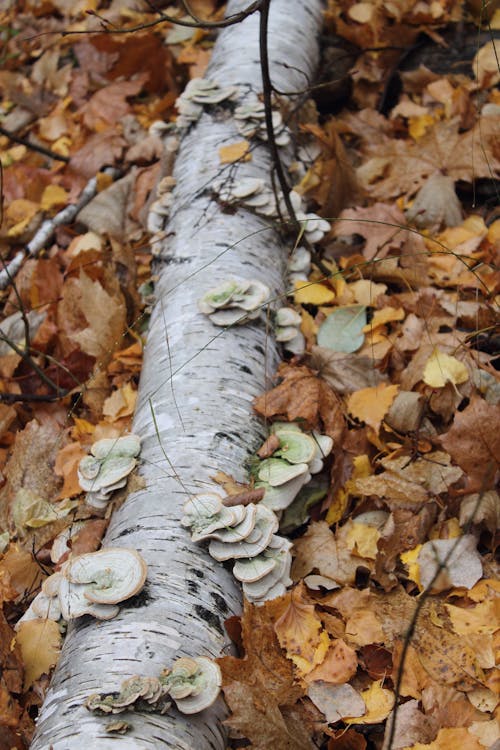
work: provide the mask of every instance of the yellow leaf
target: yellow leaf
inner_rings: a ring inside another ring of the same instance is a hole
[[[137,397],[137,392],[132,387],[130,383],[126,383],[124,386],[115,391],[104,401],[103,408],[103,414],[110,422],[133,414]]]
[[[302,674],[306,674],[324,659],[330,645],[329,635],[322,628],[322,623],[315,610],[315,606],[306,602],[303,598],[304,586],[301,584],[288,594],[289,604],[275,624],[274,628],[280,644],[287,653],[287,657],[293,661]]]
[[[447,610],[451,620],[454,631],[459,635],[480,634],[492,634],[496,632],[500,618],[500,601],[496,599],[482,601],[472,609],[459,607],[447,604],[444,605]]]
[[[455,728],[444,728],[440,729],[435,740],[429,744],[424,744],[418,742],[411,746],[406,746],[400,750],[450,750],[450,748],[458,748],[461,750],[485,750],[485,746],[481,744],[465,727],[457,727]]]
[[[44,189],[41,200],[41,207],[44,211],[48,211],[54,208],[60,208],[66,205],[68,197],[68,192],[63,187],[53,184],[55,185],[49,185]]]
[[[457,359],[440,351],[436,348],[427,361],[424,369],[423,380],[427,385],[436,388],[444,387],[448,381],[456,385],[467,381],[469,376],[466,367]]]
[[[374,682],[369,688],[361,692],[361,696],[365,703],[367,711],[362,717],[346,718],[343,720],[348,724],[376,724],[385,720],[393,708],[395,700],[394,693],[386,688],[382,688],[380,682]]]
[[[402,320],[405,316],[405,311],[401,308],[386,307],[380,310],[376,310],[371,321],[363,328],[363,332],[371,332],[376,328],[384,325],[389,322]]]
[[[353,482],[358,479],[370,476],[372,472],[369,458],[367,454],[362,454],[353,458],[353,472],[350,479],[346,483],[345,488],[340,488],[336,494],[334,500],[327,513],[326,521],[330,526],[341,520],[346,509],[351,493],[354,488]]]
[[[351,522],[347,532],[346,540],[348,548],[355,554],[365,558],[376,559],[378,552],[377,543],[380,536],[380,532],[376,527],[361,523],[357,523]]]
[[[52,620],[38,619],[21,622],[16,636],[16,640],[20,647],[25,667],[24,690],[26,691],[43,673],[48,674],[58,661],[62,639],[58,624]]]
[[[329,526],[341,520],[346,509],[349,496],[348,492],[341,487],[337,492],[334,499],[327,512],[326,521]]]
[[[406,565],[408,569],[408,577],[420,587],[421,585],[420,580],[418,558],[422,545],[418,545],[413,549],[401,554],[400,557],[402,563]]]
[[[244,140],[225,146],[219,148],[219,156],[221,164],[227,164],[239,161],[251,161],[252,156],[249,150],[249,145],[248,141]]]
[[[333,302],[335,298],[335,293],[330,288],[323,284],[306,281],[295,281],[295,304],[306,304],[321,305]]]
[[[354,417],[364,422],[378,432],[381,422],[388,411],[398,392],[400,386],[394,385],[388,386],[382,383],[374,387],[362,389],[353,393],[349,398],[347,405],[349,413]]]
[[[413,116],[409,118],[408,130],[411,137],[416,141],[423,137],[431,126],[434,124],[434,117],[426,113],[425,115]]]

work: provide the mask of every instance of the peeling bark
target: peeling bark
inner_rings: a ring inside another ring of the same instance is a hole
[[[223,625],[225,618],[241,611],[241,590],[229,571],[190,541],[189,532],[178,524],[186,495],[216,488],[211,478],[219,469],[244,481],[245,463],[262,438],[262,426],[252,413],[252,399],[266,388],[277,363],[277,351],[266,329],[265,319],[229,329],[216,329],[197,309],[197,300],[212,287],[234,275],[266,282],[276,297],[284,292],[287,251],[268,221],[242,210],[226,215],[203,188],[222,175],[217,152],[220,146],[239,139],[228,108],[204,114],[183,140],[174,171],[177,182],[167,239],[160,259],[162,268],[146,349],[134,429],[142,437],[142,473],[147,487],[130,495],[113,517],[104,544],[138,549],[150,566],[145,590],[112,621],[100,622],[85,618],[70,627],[63,652],[40,716],[32,750],[52,750],[168,747],[188,750],[225,747],[223,702],[197,716],[185,717],[173,711],[165,717],[153,714],[122,714],[134,727],[126,736],[112,737],[104,731],[107,720],[92,714],[81,705],[90,693],[117,690],[124,679],[135,674],[155,676],[180,655],[218,656],[227,643]],[[320,0],[274,0],[271,4],[269,47],[273,83],[281,91],[303,90],[312,79],[318,56],[317,41],[321,20]],[[218,39],[207,76],[223,84],[250,85],[256,92],[262,89],[258,47],[258,13],[223,31]],[[271,164],[266,145],[255,148],[252,161],[238,167],[240,176],[269,176]],[[228,14],[237,12],[246,5],[239,0],[229,3]],[[151,413],[153,408],[160,440]]]

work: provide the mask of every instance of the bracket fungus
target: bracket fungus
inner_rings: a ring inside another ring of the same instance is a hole
[[[98,441],[91,446],[91,455],[82,458],[78,467],[78,478],[80,486],[87,494],[86,500],[87,504],[100,510],[105,509],[110,498],[112,492],[125,486],[128,476],[137,464],[137,457],[140,451],[140,437],[130,434],[120,438],[106,438]]]
[[[282,307],[277,310],[275,317],[275,333],[276,341],[283,344],[284,349],[294,354],[299,354],[303,352],[305,348],[305,338],[300,329],[302,318],[292,307]]]
[[[135,595],[143,588],[147,573],[147,566],[144,560],[136,551],[123,548],[106,548],[99,551],[76,556],[63,563],[60,570],[45,580],[40,591],[19,623],[29,619],[46,619],[70,621],[86,614],[105,620],[114,618],[119,612],[118,604]]]
[[[299,245],[293,252],[288,261],[288,274],[289,280],[292,285],[297,281],[307,281],[311,268],[311,253],[305,248]]]
[[[182,525],[191,527],[193,541],[209,540],[208,552],[215,559],[220,562],[232,559],[236,560],[233,572],[235,577],[243,583],[243,590],[248,599],[257,603],[282,594],[291,583],[289,576],[291,563],[290,542],[276,535],[279,525],[278,517],[271,509],[262,504],[234,505],[230,507],[223,505],[222,498],[214,493],[204,493],[191,498],[184,504],[184,514],[181,520]],[[295,464],[307,468],[307,464]]]
[[[276,422],[271,427],[271,433],[279,438],[279,446],[274,452],[272,457],[264,459],[257,467],[256,471],[257,477],[256,487],[265,489],[265,494],[262,503],[275,512],[285,510],[293,501],[303,486],[311,480],[311,475],[320,472],[323,467],[323,460],[331,451],[334,443],[330,437],[313,431],[310,435],[302,432],[298,424],[292,423]]]
[[[88,697],[84,705],[90,710],[102,714],[114,714],[134,710],[153,711],[165,714],[170,707],[173,698],[179,711],[185,714],[197,713],[211,706],[219,695],[222,682],[222,675],[218,664],[207,657],[200,656],[195,658],[185,657],[179,658],[170,669],[165,669],[159,678],[135,676],[126,680],[122,683],[120,691],[104,694],[94,694]]]
[[[176,103],[178,114],[176,124],[179,129],[187,128],[200,117],[204,105],[211,105],[218,104],[227,99],[234,99],[238,92],[238,88],[234,86],[221,87],[218,83],[208,79],[197,78],[193,78],[188,83],[183,93],[177,98]]]
[[[226,180],[218,180],[213,183],[213,189],[221,201],[228,204],[240,204],[252,210],[256,213],[266,217],[277,217],[276,202],[273,191],[265,182],[262,178],[256,178],[246,177],[230,183]]]
[[[246,138],[250,138],[255,137],[264,141],[268,141],[267,130],[265,120],[265,106],[260,100],[256,98],[248,98],[234,110],[234,115],[239,133]],[[275,133],[275,141],[278,146],[287,146],[290,142],[290,133],[284,124],[280,111],[273,110],[272,115],[273,129]]]
[[[208,316],[213,324],[224,327],[239,324],[243,324],[258,317],[261,307],[270,299],[270,290],[265,284],[257,280],[231,279],[210,290],[198,303],[199,311]]]

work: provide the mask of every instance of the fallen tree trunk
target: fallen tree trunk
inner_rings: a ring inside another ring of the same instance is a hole
[[[128,734],[115,739],[105,732],[106,721],[84,709],[82,703],[90,693],[117,690],[124,679],[135,674],[156,676],[178,656],[218,656],[227,640],[223,627],[225,618],[241,611],[241,590],[229,571],[191,541],[188,530],[180,526],[181,507],[188,494],[215,488],[212,477],[219,469],[240,480],[245,480],[245,462],[256,447],[263,428],[252,414],[252,399],[266,388],[277,363],[277,354],[263,320],[219,330],[197,311],[197,300],[216,284],[234,276],[265,281],[274,297],[284,293],[287,251],[268,221],[242,209],[233,214],[223,213],[205,189],[220,173],[219,146],[239,139],[229,111],[226,117],[205,113],[183,139],[175,168],[176,188],[165,244],[160,259],[162,269],[146,348],[134,431],[142,437],[141,471],[146,487],[133,493],[113,516],[104,544],[138,549],[149,565],[146,588],[132,607],[124,606],[116,619],[101,623],[89,618],[70,626],[63,652],[40,716],[32,750],[65,750],[84,747],[101,750],[119,744],[121,748],[225,748],[223,702],[197,716],[141,714],[123,715],[134,726]],[[311,81],[318,57],[317,40],[321,18],[320,0],[272,0],[268,43],[272,80],[280,91],[302,90]],[[262,91],[259,51],[258,13],[223,31],[218,39],[207,76],[223,85],[238,84]],[[252,161],[239,167],[239,175],[270,178],[271,161],[266,145],[254,149]],[[245,6],[241,1],[229,3],[228,13],[240,12]]]

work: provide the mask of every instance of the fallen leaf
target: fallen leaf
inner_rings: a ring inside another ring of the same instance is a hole
[[[124,386],[114,391],[104,402],[102,411],[104,416],[111,421],[115,421],[124,417],[132,415],[134,413],[137,396],[137,391],[133,389],[130,383],[126,383]]]
[[[84,450],[79,442],[73,442],[59,449],[55,460],[54,471],[58,476],[63,478],[64,483],[59,493],[59,498],[72,497],[80,495],[82,491],[79,482],[77,473],[78,465],[81,459],[88,453]]]
[[[42,210],[47,211],[54,209],[58,209],[66,205],[68,201],[68,192],[60,185],[53,184],[46,187],[41,198],[41,206]]]
[[[463,587],[469,589],[481,578],[483,572],[481,557],[478,552],[476,538],[470,534],[454,539],[439,539],[429,541],[422,545],[417,557],[418,571],[418,578],[417,582],[421,589],[431,588],[433,593],[443,591],[453,587]]]
[[[255,410],[265,418],[279,417],[291,422],[302,419],[307,427],[320,429],[336,441],[340,441],[344,428],[344,420],[340,403],[330,387],[310,369],[304,366],[294,366],[282,364],[278,370],[278,374],[282,380],[280,384],[257,398],[254,403]]]
[[[221,164],[229,164],[237,162],[246,162],[252,160],[252,155],[250,151],[250,145],[248,141],[244,140],[225,146],[219,147],[219,159]]]
[[[405,216],[396,206],[379,203],[365,208],[359,207],[346,209],[341,213],[339,221],[334,224],[333,230],[335,237],[350,236],[356,234],[362,236],[365,240],[365,246],[363,250],[364,257],[369,260],[385,258],[392,251],[399,251],[408,238],[407,222]]]
[[[295,657],[299,656],[301,661],[309,662],[311,668],[317,665],[316,656],[318,649],[321,645],[322,622],[316,613],[314,604],[307,603],[304,599],[304,587],[302,583],[289,593],[284,595],[288,603],[281,617],[275,622],[274,629],[281,646],[287,652],[287,657],[297,664]],[[327,638],[327,649],[330,641]],[[324,658],[324,652],[320,661]]]
[[[52,620],[37,619],[21,622],[16,635],[16,642],[20,647],[25,667],[24,690],[26,690],[43,674],[50,674],[51,669],[56,665],[59,657],[62,642],[62,638],[59,628],[58,623]]]
[[[358,659],[355,650],[344,642],[342,639],[334,639],[330,644],[324,660],[313,669],[304,677],[307,684],[311,684],[317,681],[321,681],[325,683],[340,685],[349,681],[356,673],[358,665]]]
[[[321,325],[318,332],[317,339],[319,345],[335,351],[351,353],[357,350],[362,346],[364,339],[363,329],[366,324],[366,308],[361,305],[354,305],[344,307],[336,308],[326,319]]]
[[[494,481],[494,473],[500,462],[500,431],[498,427],[500,420],[500,405],[491,404],[474,394],[469,404],[464,410],[456,413],[452,426],[440,439],[441,444],[454,460],[467,474],[470,482],[482,491],[489,489]]]
[[[375,386],[384,380],[384,376],[374,365],[373,359],[354,353],[335,352],[325,347],[313,346],[309,362],[312,368],[319,371],[321,378],[327,382],[333,390],[340,394],[348,394],[366,388]]]
[[[418,742],[410,746],[401,749],[403,750],[450,750],[450,748],[460,748],[460,750],[485,750],[484,746],[465,728],[441,728],[435,740],[431,743],[425,744]]]
[[[292,575],[295,580],[303,578],[317,567],[320,574],[333,579],[336,583],[344,585],[354,582],[357,568],[361,565],[369,566],[369,561],[352,555],[342,534],[342,528],[334,535],[326,522],[312,522],[304,535],[295,541],[295,557],[292,569]]]
[[[307,693],[309,697],[317,707],[325,716],[327,723],[335,723],[347,716],[362,716],[366,711],[366,706],[364,701],[358,692],[350,684],[343,684],[335,685],[320,681],[316,681],[309,685]]]
[[[435,739],[438,729],[438,724],[435,718],[431,716],[426,716],[419,708],[418,700],[413,699],[397,707],[397,711],[390,714],[387,721],[382,750],[399,750],[404,747],[415,744],[417,742],[430,742]],[[392,743],[389,749],[389,739],[391,735],[392,725],[395,721]]]
[[[395,398],[399,389],[399,385],[388,385],[382,383],[374,387],[362,389],[353,393],[349,398],[347,402],[347,407],[350,414],[355,418],[365,423],[369,426],[377,433],[384,418]]]
[[[328,286],[319,282],[301,281],[295,281],[295,287],[294,300],[296,304],[326,305],[334,301],[335,297],[335,292]]]
[[[435,349],[425,365],[423,376],[423,381],[428,385],[435,388],[440,388],[445,386],[448,381],[456,385],[467,381],[469,377],[467,369],[464,364],[455,358]]]
[[[372,683],[370,687],[364,690],[360,694],[366,706],[366,712],[361,717],[343,718],[347,724],[372,724],[379,723],[385,720],[391,711],[394,705],[395,697],[393,692],[385,688],[381,687],[381,683],[377,681]]]

